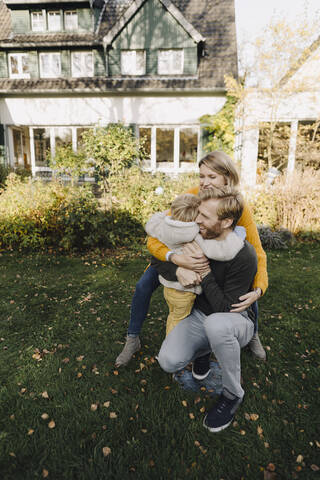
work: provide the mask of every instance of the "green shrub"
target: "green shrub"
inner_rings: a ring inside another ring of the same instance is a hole
[[[140,223],[127,212],[120,209],[104,212],[99,208],[99,204],[88,187],[78,187],[64,186],[57,182],[45,183],[19,180],[18,175],[10,173],[8,177],[5,189],[0,197],[0,248],[13,249],[19,248],[35,250],[41,248],[59,248],[65,251],[90,249],[129,245],[133,238],[141,237],[145,234]]]
[[[9,167],[5,165],[0,163],[0,187],[3,187],[8,176],[10,172],[10,168]]]

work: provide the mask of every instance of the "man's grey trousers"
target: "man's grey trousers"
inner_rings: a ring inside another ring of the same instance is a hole
[[[241,374],[240,355],[241,348],[248,344],[252,337],[254,332],[254,324],[246,315],[246,313],[215,313],[207,316],[199,310],[193,309],[190,315],[183,320],[171,331],[162,344],[158,357],[159,365],[167,372],[172,373],[180,370],[196,358],[212,351],[214,353],[222,371],[222,380],[223,388],[240,399],[245,395],[240,383]]]

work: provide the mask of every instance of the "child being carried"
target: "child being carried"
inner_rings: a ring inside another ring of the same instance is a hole
[[[199,227],[195,221],[198,215],[198,208],[201,202],[199,198],[192,194],[184,194],[176,197],[171,206],[171,215],[167,215],[168,211],[162,212],[157,212],[150,218],[145,227],[146,233],[162,242],[174,253],[180,254],[185,244],[194,241],[198,244],[206,257],[220,261],[227,261],[234,258],[244,245],[244,240],[246,236],[245,228],[236,226],[234,231],[230,232],[224,240],[203,239],[199,232]],[[177,281],[168,281],[159,274],[159,281],[164,287],[164,296],[168,305],[169,311],[166,328],[166,335],[183,319],[190,314],[197,294],[201,294],[202,290],[201,285],[196,285],[192,287],[184,287]]]

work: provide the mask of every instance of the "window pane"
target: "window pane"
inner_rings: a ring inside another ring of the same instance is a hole
[[[121,73],[124,75],[141,75],[145,74],[145,65],[146,63],[145,58],[146,58],[144,50],[130,50],[126,51],[121,51]]]
[[[77,12],[75,11],[66,11],[65,14],[65,29],[68,30],[76,30],[78,27],[78,21]]]
[[[162,162],[174,162],[174,130],[169,128],[157,128],[156,133],[156,159],[157,163]]]
[[[92,52],[72,52],[72,77],[84,77],[93,76],[93,57]]]
[[[183,74],[183,49],[177,50],[158,50],[158,74]]]
[[[25,73],[29,73],[28,57],[27,55],[23,55],[21,56],[22,64],[22,73],[27,74]]]
[[[135,74],[138,75],[144,75],[145,73],[145,51],[136,51],[136,64],[135,66],[136,70]]]
[[[90,52],[83,54],[84,60],[84,76],[93,76],[93,62],[92,53]]]
[[[60,54],[53,54],[55,53],[51,54],[51,70],[52,76],[57,77],[60,75]]]
[[[18,57],[15,55],[11,55],[10,58],[11,73],[15,75],[17,75],[19,73],[18,66]]]
[[[50,155],[50,128],[37,128],[33,129],[34,135],[35,157],[35,162],[36,166],[47,166],[47,159]]]
[[[80,53],[76,52],[73,52],[72,55],[72,76],[76,77],[80,77],[81,75],[81,57]]]
[[[71,128],[63,127],[57,127],[59,128],[54,128],[55,142],[55,147],[56,147],[68,144],[72,144],[72,132]]]
[[[44,31],[45,29],[45,20],[44,16],[42,12],[32,12],[31,16],[32,30],[35,31]]]
[[[258,173],[263,172],[272,167],[275,167],[280,170],[287,167],[287,163],[289,150],[290,128],[290,124],[285,122],[279,122],[272,126],[269,122],[259,124],[258,162]]]
[[[180,162],[190,162],[195,163],[197,160],[197,156],[198,134],[196,128],[184,128],[180,130]]]
[[[142,127],[140,128],[139,129],[139,136],[140,138],[145,140],[144,147],[144,149],[147,155],[147,159],[151,157],[151,128],[148,128]]]
[[[317,121],[299,121],[298,126],[297,142],[296,151],[296,158],[295,156],[296,167],[304,168],[307,167],[311,167],[315,169],[320,169],[320,124],[319,120]]]
[[[49,31],[58,31],[61,29],[60,20],[60,12],[48,12],[48,27]]]
[[[92,128],[80,127],[82,128],[77,128],[77,149],[81,146],[83,142],[82,139],[82,134],[87,131],[92,130]]]

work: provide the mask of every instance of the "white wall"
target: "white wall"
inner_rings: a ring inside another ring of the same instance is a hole
[[[197,124],[201,116],[205,114],[213,114],[221,109],[225,101],[225,97],[221,96],[169,96],[165,97],[155,96],[142,97],[134,96],[123,96],[115,97],[100,96],[94,97],[90,96],[84,97],[52,97],[30,98],[8,98],[0,101],[0,117],[3,124],[12,125],[26,125],[30,126],[41,125],[86,125],[95,124],[101,121],[105,123],[121,121],[125,123],[150,124]]]

